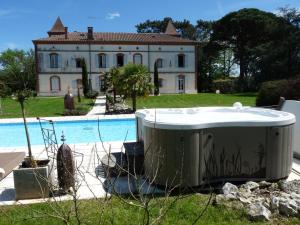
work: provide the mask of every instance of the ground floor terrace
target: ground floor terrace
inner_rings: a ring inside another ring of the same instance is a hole
[[[39,74],[39,87],[38,96],[62,96],[66,94],[69,88],[73,94],[77,96],[78,88],[82,88],[82,75],[79,73],[70,74],[66,73],[61,73],[57,74]],[[160,93],[164,94],[187,93],[197,93],[195,73],[159,73],[159,79]],[[90,79],[92,90],[102,93],[104,90],[104,74],[91,74]],[[152,82],[153,80],[153,73],[152,75]]]

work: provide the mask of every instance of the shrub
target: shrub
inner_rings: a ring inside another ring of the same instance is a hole
[[[99,95],[99,92],[95,91],[89,91],[86,96],[87,98],[94,99]]]
[[[288,81],[288,88],[285,89],[282,94],[283,97],[288,100],[300,100],[300,79],[296,80],[292,80]]]
[[[221,90],[219,91],[223,94],[232,93],[235,91],[234,88],[234,80],[232,79],[221,79],[217,80],[214,80],[212,85],[212,89],[214,93],[217,90]]]
[[[283,96],[283,92],[288,88],[288,85],[289,81],[285,80],[279,80],[275,81],[272,81],[264,82],[261,87],[258,93],[258,95],[256,101],[256,105],[259,106],[266,106],[277,105],[281,96]]]

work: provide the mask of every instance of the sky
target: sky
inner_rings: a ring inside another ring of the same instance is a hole
[[[48,36],[46,31],[50,30],[57,17],[60,16],[65,26],[69,27],[69,31],[86,31],[88,26],[94,26],[94,31],[101,32],[136,32],[135,25],[148,19],[152,20],[159,19],[166,17],[171,17],[175,20],[181,20],[186,19],[195,24],[197,20],[215,20],[219,19],[228,13],[234,11],[244,8],[257,8],[265,11],[274,12],[280,7],[286,6],[300,8],[300,0],[184,0],[150,0],[146,1],[142,0],[0,0],[0,52],[8,48],[28,49],[33,47],[32,40]]]

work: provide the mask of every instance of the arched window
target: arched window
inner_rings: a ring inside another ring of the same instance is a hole
[[[142,64],[142,55],[139,53],[137,53],[133,55],[133,63],[136,64]]]
[[[50,77],[50,90],[54,92],[57,92],[61,90],[60,78],[57,76],[54,76]]]
[[[98,64],[99,68],[106,68],[106,54],[102,53],[98,55]]]
[[[160,58],[156,60],[157,66],[157,68],[162,68],[163,66],[163,60]]]
[[[178,67],[185,67],[185,55],[183,54],[179,54],[178,57]]]
[[[120,53],[116,55],[117,63],[117,67],[121,67],[124,66],[124,54]]]
[[[58,54],[56,53],[51,53],[50,56],[50,68],[58,68]]]

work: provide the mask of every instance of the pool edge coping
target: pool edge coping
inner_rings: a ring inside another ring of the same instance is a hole
[[[46,120],[51,120],[59,122],[60,121],[80,121],[91,120],[95,120],[102,119],[100,120],[119,119],[133,119],[135,118],[135,114],[120,114],[116,115],[95,115],[75,116],[70,116],[50,117],[39,117]],[[19,123],[23,123],[23,118],[9,118],[5,119],[0,119],[0,124]],[[28,117],[30,118],[26,118],[27,122],[38,122],[37,117]]]

